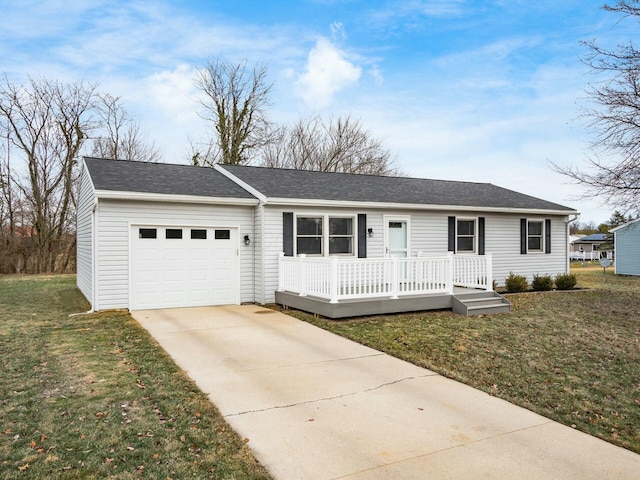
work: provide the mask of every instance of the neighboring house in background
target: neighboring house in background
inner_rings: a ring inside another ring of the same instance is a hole
[[[531,279],[534,274],[555,275],[568,272],[568,222],[576,210],[490,184],[305,171],[221,164],[212,168],[85,158],[82,166],[78,210],[78,286],[95,310],[120,308],[139,309],[246,303],[275,303],[277,290],[295,290],[310,297],[324,295],[334,303],[362,297],[395,298],[407,295],[434,293],[451,296],[454,287],[464,286],[492,290],[494,280],[501,286],[511,271]]]
[[[638,219],[610,230],[614,235],[615,252],[616,256],[615,267],[615,273],[625,275],[640,275],[640,219]]]
[[[600,258],[602,252],[605,252],[606,257],[611,257],[611,243],[609,234],[596,233],[596,234],[587,235],[572,241],[570,245],[569,254],[571,260],[596,260]],[[603,245],[608,248],[602,250]]]

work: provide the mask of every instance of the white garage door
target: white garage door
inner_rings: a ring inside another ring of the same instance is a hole
[[[239,278],[238,233],[236,228],[172,227],[157,226],[133,226],[131,233],[131,248],[130,305],[132,310],[162,308],[233,304],[239,304]]]

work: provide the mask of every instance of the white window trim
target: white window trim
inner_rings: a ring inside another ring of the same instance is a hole
[[[544,254],[546,250],[546,244],[545,246],[546,238],[546,224],[545,219],[535,218],[527,218],[526,238],[527,254]],[[529,222],[535,222],[541,224],[541,250],[529,250]]]
[[[455,217],[455,253],[462,255],[476,255],[478,251],[478,229],[479,217]],[[458,221],[474,221],[473,251],[458,251]]]
[[[351,257],[357,257],[358,253],[358,231],[357,214],[345,213],[332,213],[302,212],[300,213],[294,213],[293,228],[293,242],[294,256],[298,256],[297,247],[297,221],[298,217],[305,218],[322,218],[323,227],[322,238],[322,254],[305,254],[310,257],[326,257],[330,256]],[[347,218],[352,219],[352,254],[329,254],[329,218]]]

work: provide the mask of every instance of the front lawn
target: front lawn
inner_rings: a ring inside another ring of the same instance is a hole
[[[77,479],[96,478],[130,479],[139,478],[166,479],[270,479],[263,467],[258,464],[244,441],[234,433],[207,398],[173,362],[147,333],[126,313],[109,312],[68,318],[69,313],[87,311],[88,305],[75,287],[75,276],[0,277],[0,352],[2,359],[0,382],[0,479]]]
[[[287,310],[289,314],[346,337],[455,379],[555,420],[636,452],[640,454],[640,278],[615,277],[609,268],[605,277],[600,267],[574,268],[580,286],[593,290],[566,292],[527,293],[508,296],[514,307],[510,314],[467,318],[445,311],[370,317],[341,321],[321,319],[299,311]]]

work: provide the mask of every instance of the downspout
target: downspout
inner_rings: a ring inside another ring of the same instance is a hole
[[[97,270],[98,246],[97,241],[98,237],[97,233],[98,221],[98,199],[94,198],[92,213],[92,253],[92,298],[91,307],[93,311],[98,311],[97,300],[97,292],[98,290],[97,285],[98,279]]]
[[[262,305],[266,304],[265,293],[266,290],[265,285],[265,236],[265,209],[266,201],[260,200],[258,207],[260,214],[260,231],[261,235],[260,244],[260,281],[261,291],[260,296]]]
[[[98,199],[94,198],[91,214],[91,249],[92,253],[91,264],[92,289],[91,294],[90,307],[89,311],[69,314],[69,318],[95,313],[96,309],[95,307],[96,295],[96,282],[97,278],[96,271],[96,237],[97,239],[96,228],[97,223],[96,219],[97,215]]]
[[[570,228],[570,224],[574,222],[579,218],[580,214],[576,214],[573,219],[570,218],[567,222],[567,228],[566,235],[567,243],[566,241],[567,246],[566,263],[566,274],[570,274],[570,261],[569,248]]]

